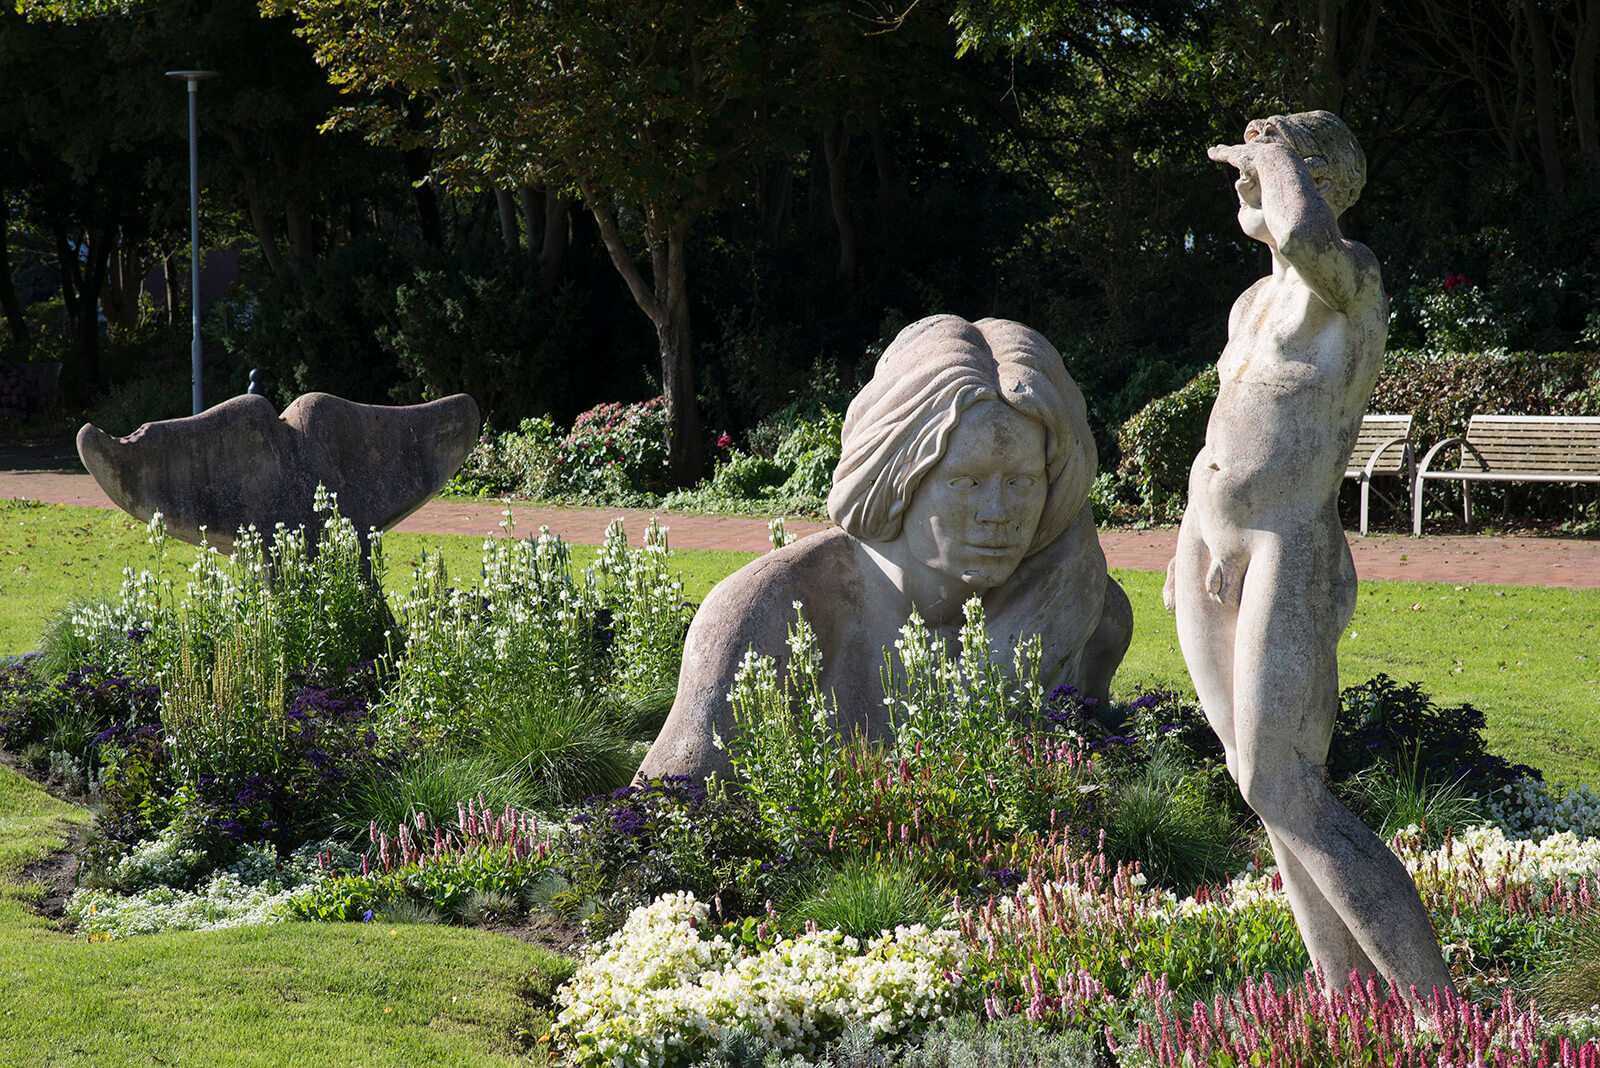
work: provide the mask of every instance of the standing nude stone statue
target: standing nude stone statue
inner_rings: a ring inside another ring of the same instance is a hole
[[[1038,633],[1041,645],[1040,682],[1046,689],[1067,683],[1103,701],[1131,637],[1132,613],[1128,598],[1108,574],[1087,498],[1098,460],[1082,397],[1055,349],[1041,334],[1015,322],[940,315],[914,322],[897,336],[848,410],[827,510],[837,525],[751,562],[711,590],[688,631],[674,705],[638,776],[730,774],[732,764],[719,740],[735,736],[728,693],[748,650],[770,655],[785,672],[797,602],[817,637],[823,660],[822,689],[833,696],[836,734],[892,741],[881,673],[885,655],[913,611],[948,643],[960,632],[963,603],[980,595],[995,660],[1008,664],[1017,641]]]
[[[1234,304],[1219,368],[1220,388],[1202,448],[1191,469],[1188,500],[1165,590],[1167,606],[1176,610],[1179,642],[1208,720],[1223,742],[1229,771],[1264,824],[1301,934],[1325,984],[1377,973],[1402,992],[1415,987],[1422,1001],[1452,985],[1427,913],[1406,869],[1384,843],[1334,797],[1326,784],[1325,761],[1339,704],[1335,645],[1355,610],[1356,575],[1336,504],[1343,471],[1382,362],[1389,313],[1377,262],[1368,248],[1341,236],[1337,217],[1356,200],[1365,179],[1365,157],[1346,126],[1330,112],[1316,111],[1250,122],[1242,144],[1212,147],[1209,158],[1236,167],[1240,227],[1272,251],[1272,273],[1253,284]]]

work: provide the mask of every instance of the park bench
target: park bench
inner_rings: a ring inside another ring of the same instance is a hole
[[[1528,482],[1600,484],[1600,417],[1550,416],[1473,415],[1465,436],[1445,439],[1428,451],[1419,467],[1412,490],[1413,536],[1421,536],[1424,494],[1428,481],[1455,480],[1462,483],[1462,510],[1468,533],[1472,530],[1470,488],[1473,482]],[[1460,462],[1456,469],[1433,470],[1434,458],[1450,447],[1459,449]]]
[[[1369,500],[1373,475],[1394,475],[1401,479],[1403,498],[1409,502],[1415,471],[1415,456],[1411,440],[1414,417],[1409,415],[1368,414],[1364,416],[1344,477],[1356,479],[1359,487],[1359,533],[1365,535],[1368,529]],[[1400,507],[1397,501],[1379,490],[1378,496],[1393,507]]]

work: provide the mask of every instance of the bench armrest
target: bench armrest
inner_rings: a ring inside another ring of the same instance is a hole
[[[1402,448],[1402,462],[1407,470],[1408,482],[1415,469],[1415,457],[1413,447],[1409,439],[1404,437],[1395,437],[1386,440],[1377,446],[1372,453],[1364,469],[1366,478],[1369,481],[1383,453],[1392,446],[1399,444]]]
[[[1484,467],[1481,455],[1469,440],[1463,436],[1459,436],[1446,439],[1434,445],[1425,455],[1417,470],[1417,479],[1419,483],[1426,475],[1435,457],[1441,450],[1453,446],[1461,446],[1464,451],[1470,451],[1479,463],[1480,467]]]

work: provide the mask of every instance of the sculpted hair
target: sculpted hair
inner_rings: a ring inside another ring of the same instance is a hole
[[[1366,181],[1367,162],[1364,153],[1346,124],[1330,111],[1318,110],[1288,115],[1275,115],[1248,123],[1244,134],[1247,142],[1263,135],[1268,127],[1275,127],[1285,141],[1305,159],[1314,177],[1325,177],[1331,182],[1325,198],[1338,215],[1357,201]]]
[[[1048,494],[1029,556],[1060,536],[1083,505],[1097,467],[1097,452],[1087,423],[1085,402],[1054,347],[1040,333],[1014,322],[988,318],[974,324],[952,314],[926,318],[905,328],[879,358],[872,379],[851,402],[843,425],[841,455],[828,499],[828,515],[848,534],[871,541],[890,541],[900,536],[905,510],[924,476],[944,456],[948,440],[966,409],[983,400],[1000,400],[1045,428]]]

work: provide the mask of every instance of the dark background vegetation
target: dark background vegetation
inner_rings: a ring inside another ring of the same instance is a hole
[[[200,89],[204,240],[240,250],[241,282],[207,313],[210,401],[243,391],[247,368],[261,367],[277,401],[317,388],[367,402],[409,402],[466,389],[498,430],[543,413],[564,424],[593,404],[667,394],[676,480],[692,481],[722,434],[742,444],[762,418],[793,402],[848,395],[898,326],[932,312],[1017,318],[1050,336],[1084,391],[1108,467],[1123,420],[1216,358],[1230,301],[1265,264],[1234,224],[1230,172],[1204,156],[1256,115],[1326,106],[1352,125],[1370,160],[1369,186],[1345,227],[1379,254],[1395,309],[1390,346],[1442,352],[1593,352],[1600,319],[1600,157],[1595,98],[1600,6],[1595,0],[1305,0],[1070,2],[627,3],[510,5],[414,0],[378,6],[311,0],[151,0],[110,10],[71,0],[0,10],[0,361],[62,361],[61,390],[75,412],[121,397],[141,420],[187,413],[188,308],[139,301],[139,280],[160,268],[187,299],[186,94],[164,70],[194,66],[222,72]]]

